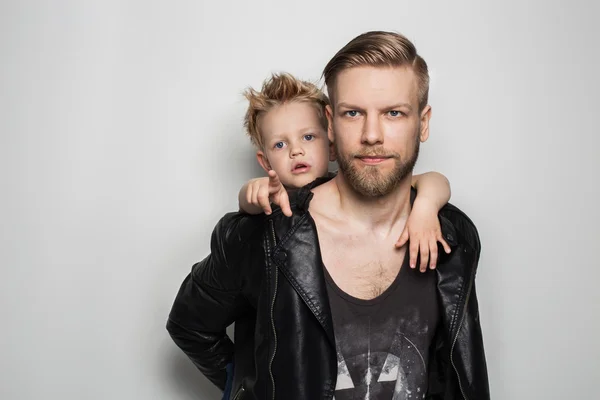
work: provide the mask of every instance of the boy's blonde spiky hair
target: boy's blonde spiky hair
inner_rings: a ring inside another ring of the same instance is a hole
[[[262,149],[264,145],[259,125],[261,117],[267,112],[277,106],[291,102],[306,102],[314,105],[318,113],[319,119],[323,127],[327,129],[327,119],[325,113],[325,107],[329,104],[329,100],[325,94],[314,84],[310,82],[300,80],[287,73],[277,73],[272,75],[269,79],[265,80],[260,91],[249,88],[243,94],[249,102],[248,108],[244,120],[244,124],[246,131],[252,142],[256,147]]]

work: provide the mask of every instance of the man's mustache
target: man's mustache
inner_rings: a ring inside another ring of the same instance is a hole
[[[391,152],[382,147],[367,147],[357,152],[352,154],[352,157],[357,158],[369,157],[386,158],[400,158],[399,154],[395,152]]]

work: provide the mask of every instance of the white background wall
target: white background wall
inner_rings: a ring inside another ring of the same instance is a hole
[[[432,70],[431,102],[433,109],[431,140],[423,146],[418,171],[438,170],[450,177],[454,203],[468,212],[479,228],[483,243],[478,286],[493,398],[497,400],[597,398],[600,375],[600,264],[598,260],[600,183],[598,111],[600,107],[598,2],[586,1],[322,1],[94,1],[4,1],[0,2],[0,301],[0,398],[8,400],[59,399],[219,399],[218,394],[171,342],[164,327],[173,297],[192,264],[207,255],[210,232],[221,214],[236,208],[236,191],[245,180],[260,173],[241,125],[245,104],[240,94],[247,85],[258,85],[272,71],[286,70],[307,79],[317,79],[329,58],[354,36],[368,30],[396,30],[410,36]]]

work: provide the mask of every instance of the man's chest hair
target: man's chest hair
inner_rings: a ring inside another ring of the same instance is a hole
[[[355,297],[365,299],[375,298],[389,287],[397,276],[404,260],[405,249],[396,249],[393,241],[384,241],[366,240],[359,235],[352,238],[349,234],[346,241],[338,236],[337,241],[333,238],[325,239],[321,243],[321,251],[324,264],[335,283],[345,292]]]

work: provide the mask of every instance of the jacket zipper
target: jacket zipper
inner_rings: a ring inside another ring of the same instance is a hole
[[[242,397],[243,393],[245,393],[245,389],[242,384],[233,399],[234,400],[240,400]]]
[[[274,275],[274,289],[273,298],[271,304],[270,314],[271,320],[271,325],[273,333],[274,341],[274,348],[269,364],[269,372],[272,384],[273,390],[272,399],[275,400],[275,383],[273,374],[272,370],[272,366],[275,356],[277,349],[277,338],[274,321],[274,306],[277,293],[278,277],[277,268],[275,268]],[[270,224],[272,237],[273,241],[273,249],[276,245],[276,239],[274,229],[273,222],[274,221],[270,220]]]
[[[450,360],[453,367],[455,371],[458,381],[460,390],[464,400],[468,400],[463,388],[458,370],[454,363],[453,356],[453,351],[456,343],[466,315],[466,310],[470,296],[474,279],[471,277],[468,288],[461,318],[457,331],[452,344],[450,354]]]

